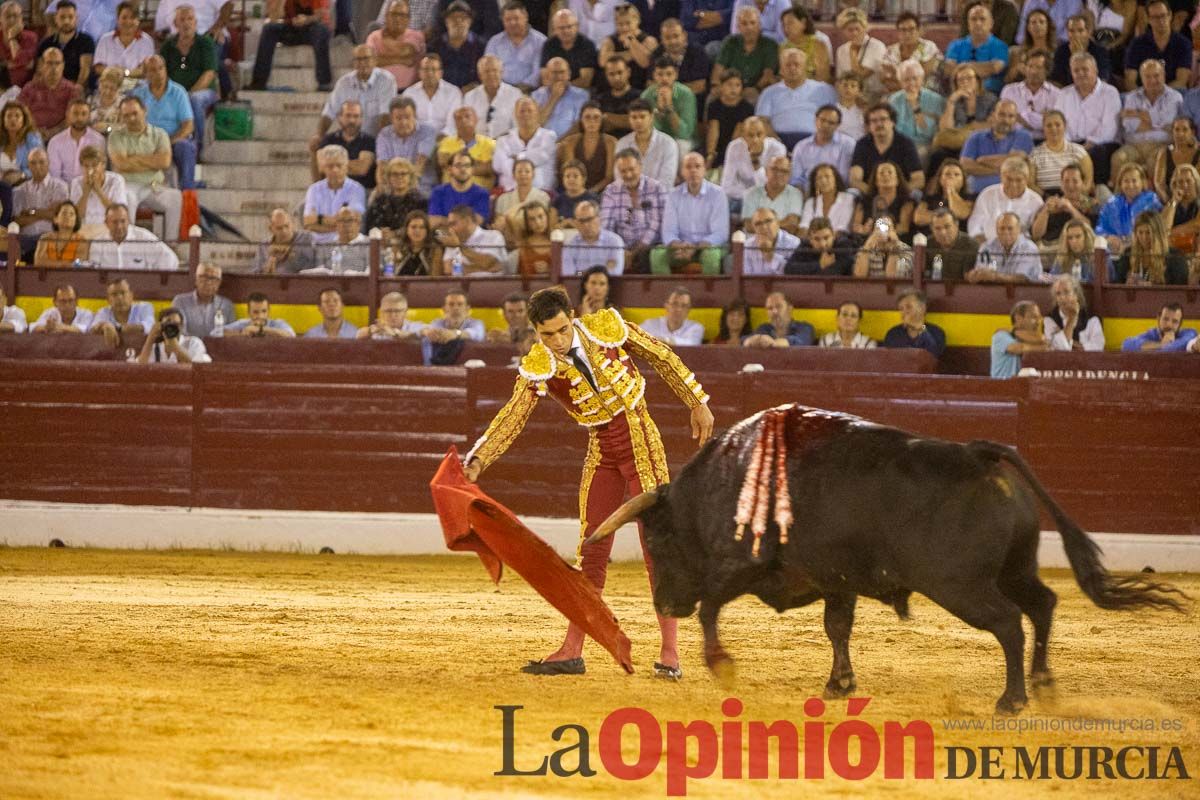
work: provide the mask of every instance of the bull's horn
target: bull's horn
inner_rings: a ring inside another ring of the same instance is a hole
[[[650,491],[638,495],[627,501],[605,520],[585,542],[585,544],[592,544],[615,533],[619,528],[636,518],[639,514],[652,506],[657,502],[658,496],[656,491]]]

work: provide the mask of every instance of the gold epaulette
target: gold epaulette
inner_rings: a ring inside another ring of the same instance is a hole
[[[552,352],[540,341],[533,344],[528,354],[521,359],[518,366],[518,372],[526,379],[536,383],[544,382],[554,377],[558,368],[557,362]]]
[[[585,336],[596,344],[606,348],[623,346],[628,336],[628,330],[623,319],[615,309],[603,309],[578,318],[578,327]]]

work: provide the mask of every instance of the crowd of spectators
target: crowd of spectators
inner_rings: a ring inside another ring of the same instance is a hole
[[[335,83],[329,52],[333,24],[348,4],[313,0],[269,0],[250,89],[266,88],[278,44],[314,48],[317,84],[328,97],[309,143],[315,175],[298,216],[275,208],[253,269],[265,273],[366,271],[365,232],[382,231],[384,274],[446,276],[550,274],[550,242],[562,231],[562,275],[720,274],[731,269],[731,233],[746,233],[745,274],[911,277],[914,242],[925,242],[927,279],[1055,285],[1099,280],[1134,285],[1196,282],[1196,232],[1200,227],[1200,76],[1189,37],[1200,21],[1191,4],[1152,0],[1142,4],[970,0],[960,5],[963,30],[942,52],[910,11],[879,24],[855,4],[835,3],[836,49],[805,8],[776,0],[634,3],[582,0],[551,4],[384,1],[377,24]],[[227,14],[204,1],[160,5],[161,46],[141,30],[136,4],[121,3],[97,42],[69,0],[59,1],[41,43],[15,25],[20,3],[0,5],[0,20],[13,32],[3,62],[15,92],[0,109],[0,169],[13,193],[12,213],[35,263],[54,267],[90,262],[129,268],[174,266],[172,253],[128,220],[141,207],[163,213],[166,232],[178,231],[182,189],[192,188],[205,115],[221,86]],[[443,326],[407,329],[394,296],[367,335],[420,337],[436,362],[453,343],[477,338],[463,297],[446,307]],[[1009,356],[1024,336],[1078,343],[1092,320],[1080,307],[1069,317],[1056,300],[1057,332],[1027,322],[1035,308],[1014,308]],[[898,303],[903,321],[882,343],[942,350],[945,334],[924,321],[924,297],[905,292]],[[794,332],[786,296],[768,299],[769,329],[723,337],[753,347],[814,344],[813,330]],[[318,303],[325,322],[304,336],[351,337],[361,334],[342,319],[340,294],[330,289]],[[670,341],[692,342],[685,294],[672,294],[657,333]],[[838,310],[838,329],[818,339],[830,346],[867,346],[852,322],[863,312],[851,302]],[[237,332],[281,331],[260,307],[258,320]],[[875,24],[895,25],[891,46],[872,35]],[[1110,253],[1101,274],[1093,275],[1097,245]]]

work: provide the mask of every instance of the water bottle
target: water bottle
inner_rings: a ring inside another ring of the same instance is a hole
[[[464,273],[463,260],[462,262],[461,252],[456,254],[452,263],[452,275],[455,277],[463,277]]]
[[[330,263],[331,271],[335,274],[341,274],[343,271],[343,255],[341,247],[334,247],[330,255]]]
[[[1077,281],[1082,281],[1083,277],[1083,271],[1081,261],[1076,259],[1071,269],[1071,276]]]
[[[382,275],[389,277],[395,275],[395,258],[393,248],[389,247],[383,250],[383,256]]]
[[[75,258],[72,263],[73,269],[80,269],[83,265],[83,261],[79,258]]]
[[[214,323],[212,335],[223,335],[223,329],[225,321],[223,312],[219,307],[214,314]]]
[[[943,259],[940,254],[934,256],[932,263],[932,269],[931,278],[935,281],[941,281],[943,274]]]

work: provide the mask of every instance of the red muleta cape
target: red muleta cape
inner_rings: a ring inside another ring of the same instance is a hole
[[[609,652],[627,673],[633,673],[630,641],[621,629],[614,614],[582,572],[564,561],[553,548],[522,524],[512,512],[486,495],[478,486],[467,481],[456,448],[452,446],[429,484],[448,550],[471,551],[478,555],[494,582],[499,583],[505,564],[516,571],[546,600]]]

